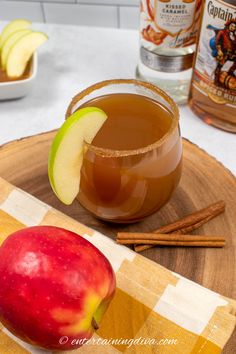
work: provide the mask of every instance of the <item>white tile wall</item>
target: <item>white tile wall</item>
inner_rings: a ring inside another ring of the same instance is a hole
[[[119,8],[119,12],[120,26],[121,28],[134,29],[134,28],[138,29],[139,27],[139,15],[140,15],[138,7],[126,7],[122,6],[120,7]]]
[[[81,5],[83,4],[56,4],[48,3],[43,5],[44,9],[46,22],[57,23],[61,23],[65,24],[68,23],[78,25],[103,26],[104,27],[117,27],[117,7],[113,6]]]
[[[32,21],[40,22],[44,22],[44,18],[43,13],[42,4],[41,4],[37,2],[15,1],[11,1],[7,0],[9,1],[0,1],[0,20],[11,20],[17,18],[24,18],[28,19]]]
[[[138,29],[139,23],[139,6],[140,0],[0,0],[0,20],[11,20],[17,18],[26,18],[32,21],[39,22],[45,22],[82,25],[95,26]]]
[[[26,0],[24,1],[31,2],[36,2],[40,3],[44,2],[48,2],[52,3],[50,2],[63,3],[76,3],[76,0]],[[12,1],[22,2],[22,0],[14,0]],[[10,2],[13,0],[6,0],[4,1]],[[97,1],[100,2],[100,0]]]
[[[74,0],[79,3],[94,4],[99,4],[104,5],[102,4],[109,5],[119,5],[136,6],[134,5],[138,6],[140,2],[140,0]]]
[[[42,2],[57,3],[76,3],[76,0],[27,0],[25,1],[34,2],[39,2],[44,3]],[[13,0],[16,1],[23,1],[21,0]],[[12,0],[7,0],[10,1]]]

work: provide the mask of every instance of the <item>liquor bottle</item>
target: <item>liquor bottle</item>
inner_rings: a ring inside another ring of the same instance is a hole
[[[199,26],[202,0],[141,0],[140,21],[140,57],[138,66],[136,72],[137,77],[155,84],[167,92],[177,103],[184,103],[187,101],[192,73],[192,66],[194,53],[196,46],[196,40]]]
[[[194,67],[189,102],[190,106],[195,113],[207,123],[227,131],[236,133],[236,0],[205,0],[203,8],[202,21]]]

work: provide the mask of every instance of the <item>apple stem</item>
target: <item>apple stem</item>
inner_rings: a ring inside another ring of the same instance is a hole
[[[93,316],[92,320],[91,325],[92,323],[92,328],[93,326],[94,330],[98,330],[99,328],[99,326]]]

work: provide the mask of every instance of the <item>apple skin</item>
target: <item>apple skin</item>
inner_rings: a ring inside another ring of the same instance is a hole
[[[23,229],[14,233],[7,238],[0,248],[0,320],[8,330],[21,339],[33,345],[50,350],[64,350],[75,349],[81,346],[81,343],[73,344],[73,340],[88,339],[92,336],[94,329],[91,323],[93,318],[99,323],[115,292],[116,282],[114,272],[107,258],[94,246],[84,238],[68,230],[52,226],[37,226]],[[64,336],[68,336],[68,342],[60,345],[59,340]]]
[[[90,144],[99,130],[105,122],[107,118],[107,114],[97,107],[87,107],[76,110],[70,117],[69,116],[60,128],[53,140],[50,150],[48,162],[48,175],[51,186],[54,192],[57,196],[64,204],[69,205],[73,202],[79,192],[80,186],[80,172],[83,161],[84,149],[84,143],[85,141]]]

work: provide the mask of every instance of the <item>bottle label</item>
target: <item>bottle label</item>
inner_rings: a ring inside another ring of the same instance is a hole
[[[236,107],[236,5],[230,5],[221,0],[206,0],[199,41],[199,45],[196,60],[193,78],[193,86],[199,91],[210,98],[213,102],[221,104],[227,104]]]
[[[155,50],[155,47],[162,48],[180,48],[195,44],[200,15],[200,11],[202,0],[141,0],[141,26],[140,30],[141,34],[142,45],[150,50]]]

